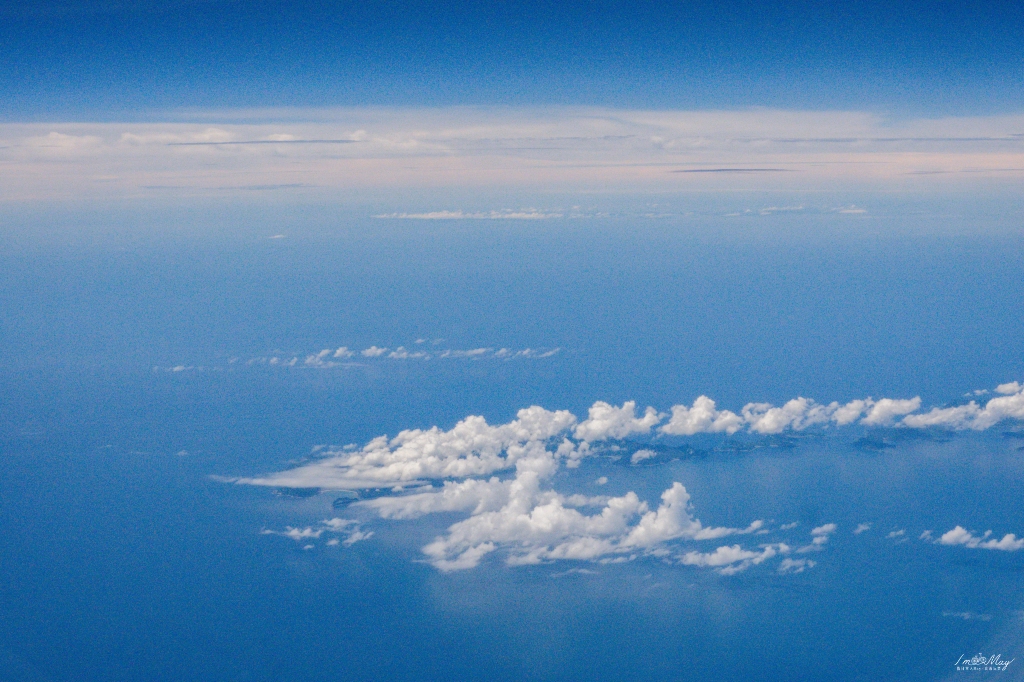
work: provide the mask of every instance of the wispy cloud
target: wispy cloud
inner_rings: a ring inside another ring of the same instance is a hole
[[[779,573],[787,574],[798,574],[816,566],[816,562],[812,560],[804,558],[800,559],[784,558],[780,563],[777,569]]]
[[[945,617],[961,619],[967,621],[975,620],[986,621],[990,621],[993,617],[989,614],[981,614],[968,611],[943,611],[941,616]]]
[[[327,546],[335,546],[340,544],[347,547],[355,543],[372,537],[374,532],[361,530],[359,522],[354,520],[337,518],[324,519],[316,528],[309,526],[302,528],[287,526],[284,531],[278,531],[267,529],[260,531],[264,535],[276,535],[289,538],[298,542],[307,542],[311,540],[319,540],[325,533],[343,536],[343,539],[335,537],[327,541]],[[313,545],[306,544],[303,549],[311,549]]]
[[[563,217],[564,213],[556,212],[548,212],[532,209],[524,210],[495,210],[483,212],[479,211],[469,212],[458,210],[447,210],[419,213],[395,213],[374,215],[373,218],[384,219],[430,220],[537,220]]]
[[[801,547],[796,550],[799,553],[815,552],[823,550],[829,539],[837,530],[837,525],[833,523],[829,523],[813,528],[810,533],[812,540],[810,544]]]
[[[529,348],[517,349],[488,347],[464,349],[444,348],[437,345],[423,345],[425,340],[418,340],[411,349],[404,346],[390,347],[372,345],[361,350],[343,346],[328,348],[311,353],[278,353],[249,357],[231,357],[225,364],[189,365],[157,365],[152,368],[154,372],[179,373],[184,372],[223,371],[228,368],[240,366],[255,366],[286,369],[332,369],[356,366],[368,363],[394,361],[439,360],[536,360],[554,357],[561,352],[562,348]]]
[[[796,169],[776,168],[700,168],[698,169],[679,169],[670,171],[674,173],[737,173],[741,174],[754,173],[767,173],[792,172]]]
[[[277,145],[300,144],[347,144],[359,142],[358,140],[348,139],[283,139],[244,140],[212,141],[170,142],[164,143],[168,146],[191,146],[230,145]]]

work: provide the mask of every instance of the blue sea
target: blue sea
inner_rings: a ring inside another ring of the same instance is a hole
[[[552,560],[511,566],[501,550],[467,570],[439,570],[421,549],[468,515],[453,510],[409,520],[382,517],[359,503],[338,511],[332,490],[241,485],[233,481],[281,472],[314,460],[323,447],[358,445],[405,429],[450,429],[468,415],[502,425],[531,405],[570,411],[582,421],[596,400],[666,412],[703,394],[737,414],[747,402],[781,404],[799,396],[825,403],[920,396],[923,407],[960,405],[1024,376],[1024,231],[1019,200],[1005,197],[767,194],[515,198],[516,204],[559,207],[584,202],[586,217],[541,220],[410,220],[372,216],[418,208],[388,202],[218,202],[200,198],[191,205],[4,206],[0,220],[0,677],[11,680],[960,680],[962,676],[1024,679],[1024,552],[946,546],[930,540],[960,525],[980,536],[1024,533],[1024,428],[1010,419],[983,431],[828,425],[776,434],[623,437],[576,468],[561,468],[551,484],[565,494],[625,496],[631,490],[651,505],[676,481],[689,490],[692,513],[708,526],[742,528],[764,520],[764,543],[788,543],[793,553],[813,562],[782,573],[776,559],[736,573],[677,563],[655,553],[625,561]],[[286,536],[343,514],[367,537],[347,544]],[[1018,660],[1003,671],[958,672],[957,662],[981,652]],[[829,539],[807,553],[794,549],[823,534]],[[654,454],[633,464],[629,454],[642,447]],[[732,538],[717,543],[753,547],[756,541]],[[764,211],[764,206],[800,206],[798,211]]]

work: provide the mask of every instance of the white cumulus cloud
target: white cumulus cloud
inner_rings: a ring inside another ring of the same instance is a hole
[[[828,542],[830,537],[837,529],[837,525],[833,523],[829,523],[813,528],[810,532],[812,539],[811,543],[795,550],[799,553],[803,553],[821,551]]]
[[[1024,390],[1024,385],[1020,382],[1014,381],[998,385],[995,389],[995,392],[1004,395],[1010,395],[1023,392]]]
[[[1006,534],[1000,539],[990,538],[992,531],[988,530],[983,535],[977,536],[959,525],[940,536],[936,542],[943,545],[960,546],[975,549],[975,548],[1008,551],[1016,551],[1024,548],[1024,538],[1019,539],[1013,534]]]
[[[653,407],[648,407],[641,418],[636,417],[636,401],[627,401],[620,408],[602,401],[598,401],[591,406],[587,419],[576,426],[574,436],[579,439],[588,442],[627,437],[636,434],[646,434],[659,423],[661,418]]]
[[[944,408],[934,408],[926,413],[906,416],[902,422],[905,426],[916,428],[938,427],[959,430],[984,430],[1006,419],[1024,419],[1024,388],[1017,382],[1001,385],[995,390],[1002,395],[991,399],[982,407],[973,400],[966,405]]]
[[[691,408],[684,405],[676,405],[671,408],[671,416],[668,422],[658,429],[663,433],[670,435],[693,435],[699,433],[734,433],[742,428],[745,420],[733,412],[726,410],[717,411],[715,401],[703,395],[696,398]]]
[[[920,408],[921,400],[918,396],[911,399],[892,399],[886,398],[873,402],[867,411],[867,415],[859,423],[870,426],[879,426],[892,424],[896,417],[909,414]]]
[[[287,526],[285,531],[262,530],[262,534],[267,535],[279,535],[290,538],[297,541],[313,538],[315,539],[320,537],[325,529],[314,529],[310,527],[302,528],[303,529]]]
[[[1024,385],[1018,382],[1000,384],[994,391],[1000,395],[988,401],[983,407],[972,401],[966,405],[944,408],[935,408],[920,414],[921,397],[903,399],[866,397],[841,404],[835,401],[826,405],[804,397],[795,398],[779,406],[764,402],[751,402],[744,405],[739,415],[729,410],[718,410],[715,402],[706,396],[699,396],[690,407],[684,404],[672,406],[670,420],[657,430],[664,435],[686,436],[701,433],[721,433],[732,434],[743,430],[762,435],[780,434],[788,430],[801,431],[813,426],[833,424],[840,427],[857,424],[869,427],[892,427],[965,429],[984,430],[1006,419],[1024,419]]]
[[[515,421],[496,426],[489,425],[482,416],[467,417],[450,430],[444,431],[438,428],[404,430],[392,439],[382,436],[372,440],[359,450],[328,450],[328,456],[306,465],[264,477],[237,479],[239,483],[280,487],[315,487],[339,489],[386,487],[411,484],[424,479],[462,478],[487,475],[513,466],[518,459],[544,452],[546,441],[567,431],[577,420],[569,411],[550,411],[536,406],[519,410]],[[559,451],[568,456],[578,455],[580,450],[570,447]]]
[[[688,552],[680,557],[680,562],[685,565],[712,567],[724,575],[731,575],[744,570],[752,565],[756,565],[775,556],[789,552],[789,547],[783,543],[764,546],[761,551],[745,550],[740,545],[720,546],[714,552],[702,553],[694,551]]]
[[[443,534],[423,549],[431,564],[444,571],[472,568],[487,554],[503,547],[508,553],[507,563],[514,565],[533,564],[556,560],[598,560],[605,558],[627,557],[663,551],[665,543],[675,540],[700,540],[751,532],[762,525],[757,521],[746,529],[706,527],[690,515],[688,508],[690,497],[684,486],[677,482],[663,493],[659,507],[653,510],[632,491],[618,497],[606,498],[597,513],[587,515],[570,505],[571,500],[543,485],[544,475],[524,466],[500,494],[503,505],[479,505],[470,517],[454,524]]]
[[[789,428],[796,430],[801,430],[815,424],[827,423],[831,417],[828,407],[816,404],[813,400],[800,397],[789,401],[780,407],[775,407],[768,403],[750,403],[744,406],[742,413],[749,429],[753,432],[761,434],[777,434]]]
[[[630,459],[631,464],[636,464],[642,461],[656,457],[657,453],[648,449],[642,449],[633,453]]]

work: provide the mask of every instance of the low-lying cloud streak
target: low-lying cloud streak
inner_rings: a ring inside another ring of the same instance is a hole
[[[175,373],[194,371],[223,371],[226,367],[243,366],[259,366],[275,368],[308,369],[330,369],[357,366],[371,362],[420,360],[535,360],[552,358],[560,352],[562,348],[527,348],[521,349],[486,347],[459,349],[438,347],[439,339],[428,344],[426,339],[419,339],[409,348],[401,345],[393,348],[373,345],[363,349],[351,349],[345,346],[323,349],[315,353],[281,353],[247,358],[235,357],[229,359],[225,365],[210,364],[206,365],[154,365],[152,371]]]
[[[741,111],[651,111],[569,107],[510,108],[496,107],[457,107],[429,109],[356,108],[323,110],[210,111],[205,114],[166,113],[171,122],[0,123],[0,201],[225,195],[261,188],[305,194],[357,189],[444,188],[538,188],[574,191],[584,188],[677,190],[737,188],[804,189],[852,182],[861,188],[945,188],[969,182],[1024,175],[1024,116],[1000,116],[892,121],[866,112],[785,111],[765,109]],[[559,215],[559,211],[440,210],[388,211],[386,217],[423,219],[498,218],[539,219]]]

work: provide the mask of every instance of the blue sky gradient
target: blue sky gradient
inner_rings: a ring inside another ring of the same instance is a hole
[[[842,3],[676,2],[517,3],[505,2],[107,2],[6,3],[0,10],[0,79],[4,84],[0,115],[8,120],[99,119],[151,116],[161,110],[196,107],[503,104],[508,105],[558,104],[645,108],[704,109],[761,106],[807,109],[863,109],[896,115],[988,114],[1019,110],[1024,97],[1021,64],[1024,53],[1024,18],[1011,4],[975,2]]]

